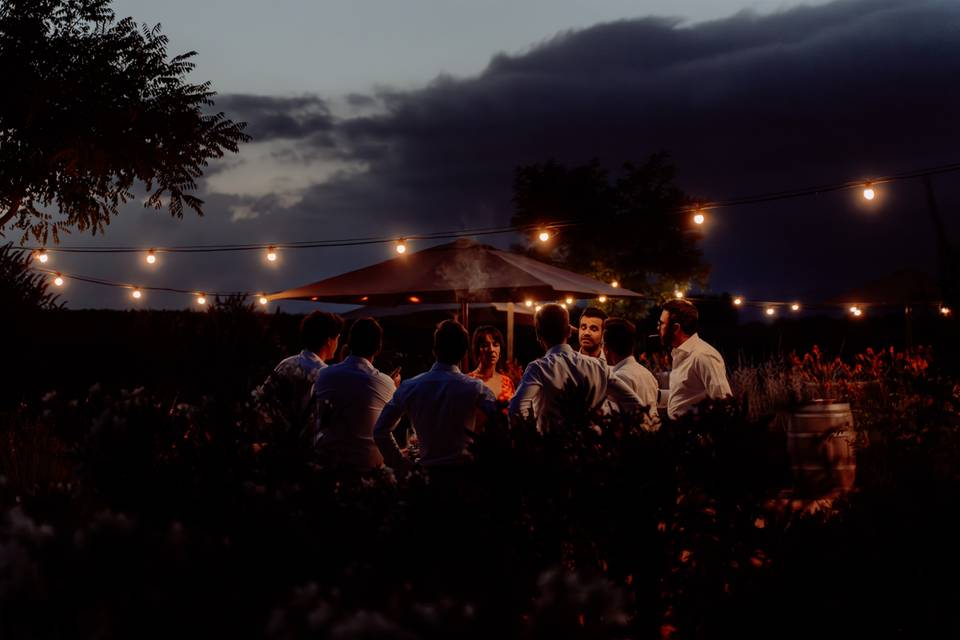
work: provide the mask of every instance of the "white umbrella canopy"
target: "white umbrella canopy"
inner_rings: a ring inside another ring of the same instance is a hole
[[[415,304],[446,303],[548,301],[571,297],[582,299],[603,296],[610,298],[642,297],[638,293],[528,258],[467,239],[459,240],[405,255],[320,281],[267,295],[268,300],[306,300],[364,305],[393,306]]]

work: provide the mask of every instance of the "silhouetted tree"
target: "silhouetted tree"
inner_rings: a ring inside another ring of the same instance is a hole
[[[0,246],[0,307],[15,318],[19,318],[34,311],[55,309],[61,306],[57,301],[58,296],[48,290],[48,278],[42,273],[30,269],[30,253],[14,249],[10,243]]]
[[[131,198],[134,182],[142,182],[148,193],[144,205],[158,209],[167,206],[172,216],[182,217],[184,205],[202,215],[202,201],[191,194],[207,161],[238,150],[238,143],[249,139],[243,132],[245,125],[209,111],[214,94],[209,83],[191,84],[184,79],[193,68],[194,51],[168,58],[166,37],[157,27],[140,26],[131,17],[117,21],[108,0],[1,0],[0,5],[0,69],[5,87],[0,104],[0,231],[14,227],[42,242],[72,229],[101,233],[122,204]]]
[[[577,220],[580,224],[558,230],[548,243],[540,244],[532,233],[528,250],[540,258],[608,282],[614,280],[635,291],[654,297],[672,294],[676,287],[686,289],[691,285],[703,285],[708,271],[697,243],[699,238],[691,214],[680,210],[693,204],[693,200],[674,184],[675,170],[666,153],[652,155],[643,165],[624,164],[622,175],[615,179],[597,162],[571,168],[555,162],[519,167],[516,171],[514,185],[515,213],[511,222],[518,225],[543,224],[560,220]]]

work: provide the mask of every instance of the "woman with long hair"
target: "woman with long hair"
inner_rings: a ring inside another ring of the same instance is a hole
[[[477,363],[477,368],[468,374],[470,377],[479,378],[492,391],[499,401],[508,402],[513,396],[515,389],[512,379],[505,373],[502,358],[502,346],[504,342],[501,332],[493,326],[480,326],[474,332],[472,342],[474,359]]]

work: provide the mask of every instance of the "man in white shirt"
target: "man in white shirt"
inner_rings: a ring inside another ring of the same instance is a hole
[[[342,318],[336,314],[319,311],[315,311],[304,317],[300,325],[300,339],[302,350],[299,354],[286,358],[279,363],[261,386],[252,392],[264,421],[273,424],[282,424],[289,433],[298,434],[303,430],[309,415],[312,387],[320,371],[327,366],[324,361],[332,358],[336,351],[343,324]]]
[[[466,356],[469,346],[469,337],[465,328],[455,321],[449,320],[440,324],[434,335],[434,351],[436,362],[429,371],[403,382],[383,409],[374,429],[374,438],[387,464],[396,467],[404,463],[403,455],[396,442],[393,433],[403,415],[408,415],[417,437],[420,465],[429,466],[459,464],[468,459],[469,434],[473,432],[478,408],[492,420],[496,413],[496,398],[481,380],[464,375],[456,365]]]
[[[536,327],[538,338],[546,350],[546,355],[528,365],[509,407],[509,414],[514,420],[527,418],[531,414],[536,418],[538,430],[544,432],[553,427],[578,418],[599,407],[608,396],[626,412],[637,412],[641,405],[639,397],[621,380],[612,376],[605,364],[594,358],[576,352],[566,343],[571,329],[567,309],[558,304],[546,304],[536,315]]]
[[[636,360],[633,354],[636,346],[636,329],[634,323],[621,318],[610,318],[605,321],[603,336],[603,346],[607,362],[614,376],[624,381],[639,397],[641,405],[647,408],[647,418],[645,422],[646,428],[654,429],[658,424],[658,383],[654,375]],[[610,408],[619,411],[619,407],[611,406]]]
[[[723,359],[718,351],[700,338],[697,334],[699,316],[696,307],[687,300],[671,300],[664,305],[658,325],[659,333],[664,347],[672,350],[672,368],[669,378],[669,395],[667,405],[668,416],[673,419],[691,411],[701,402],[707,399],[720,399],[732,395]]]
[[[581,313],[578,331],[579,352],[583,355],[598,358],[602,362],[606,363],[605,353],[602,347],[602,341],[604,325],[608,315],[601,309],[592,306],[587,308]]]
[[[341,363],[324,368],[317,376],[313,391],[316,412],[307,439],[322,462],[335,466],[365,470],[382,465],[382,458],[373,438],[374,426],[383,408],[390,400],[396,388],[395,381],[374,367],[373,360],[380,350],[382,343],[382,328],[373,318],[361,318],[354,321],[348,336],[350,354]]]

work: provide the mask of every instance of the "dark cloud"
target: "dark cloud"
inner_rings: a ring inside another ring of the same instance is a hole
[[[254,136],[296,138],[320,155],[364,164],[369,171],[345,174],[308,189],[298,205],[231,226],[228,235],[293,238],[392,234],[506,222],[510,216],[513,169],[518,165],[554,159],[575,164],[597,158],[612,168],[666,149],[678,164],[681,186],[700,198],[719,199],[886,174],[960,159],[960,4],[952,0],[855,0],[761,16],[745,12],[723,20],[690,26],[666,18],[626,20],[556,35],[523,54],[495,56],[483,74],[465,80],[441,76],[424,89],[406,92],[380,88],[370,96],[347,96],[347,103],[361,113],[376,103],[379,114],[333,120],[325,102],[317,97],[285,98],[227,96],[216,107],[249,122]],[[867,209],[855,194],[844,192],[715,212],[709,223],[704,243],[714,288],[745,292],[753,298],[826,293],[904,266],[933,268],[934,242],[921,185],[913,182],[884,187],[876,205]],[[385,257],[380,247],[335,254],[325,253],[284,268],[283,286],[294,285]],[[960,200],[957,175],[936,178],[937,195],[954,233]],[[234,206],[243,199],[222,198],[222,206]]]
[[[248,132],[256,142],[278,138],[289,138],[298,139],[328,132],[334,127],[335,121],[326,102],[321,98],[314,96],[277,97],[236,94],[220,96],[216,101],[216,108],[229,113],[231,118],[248,122]]]

